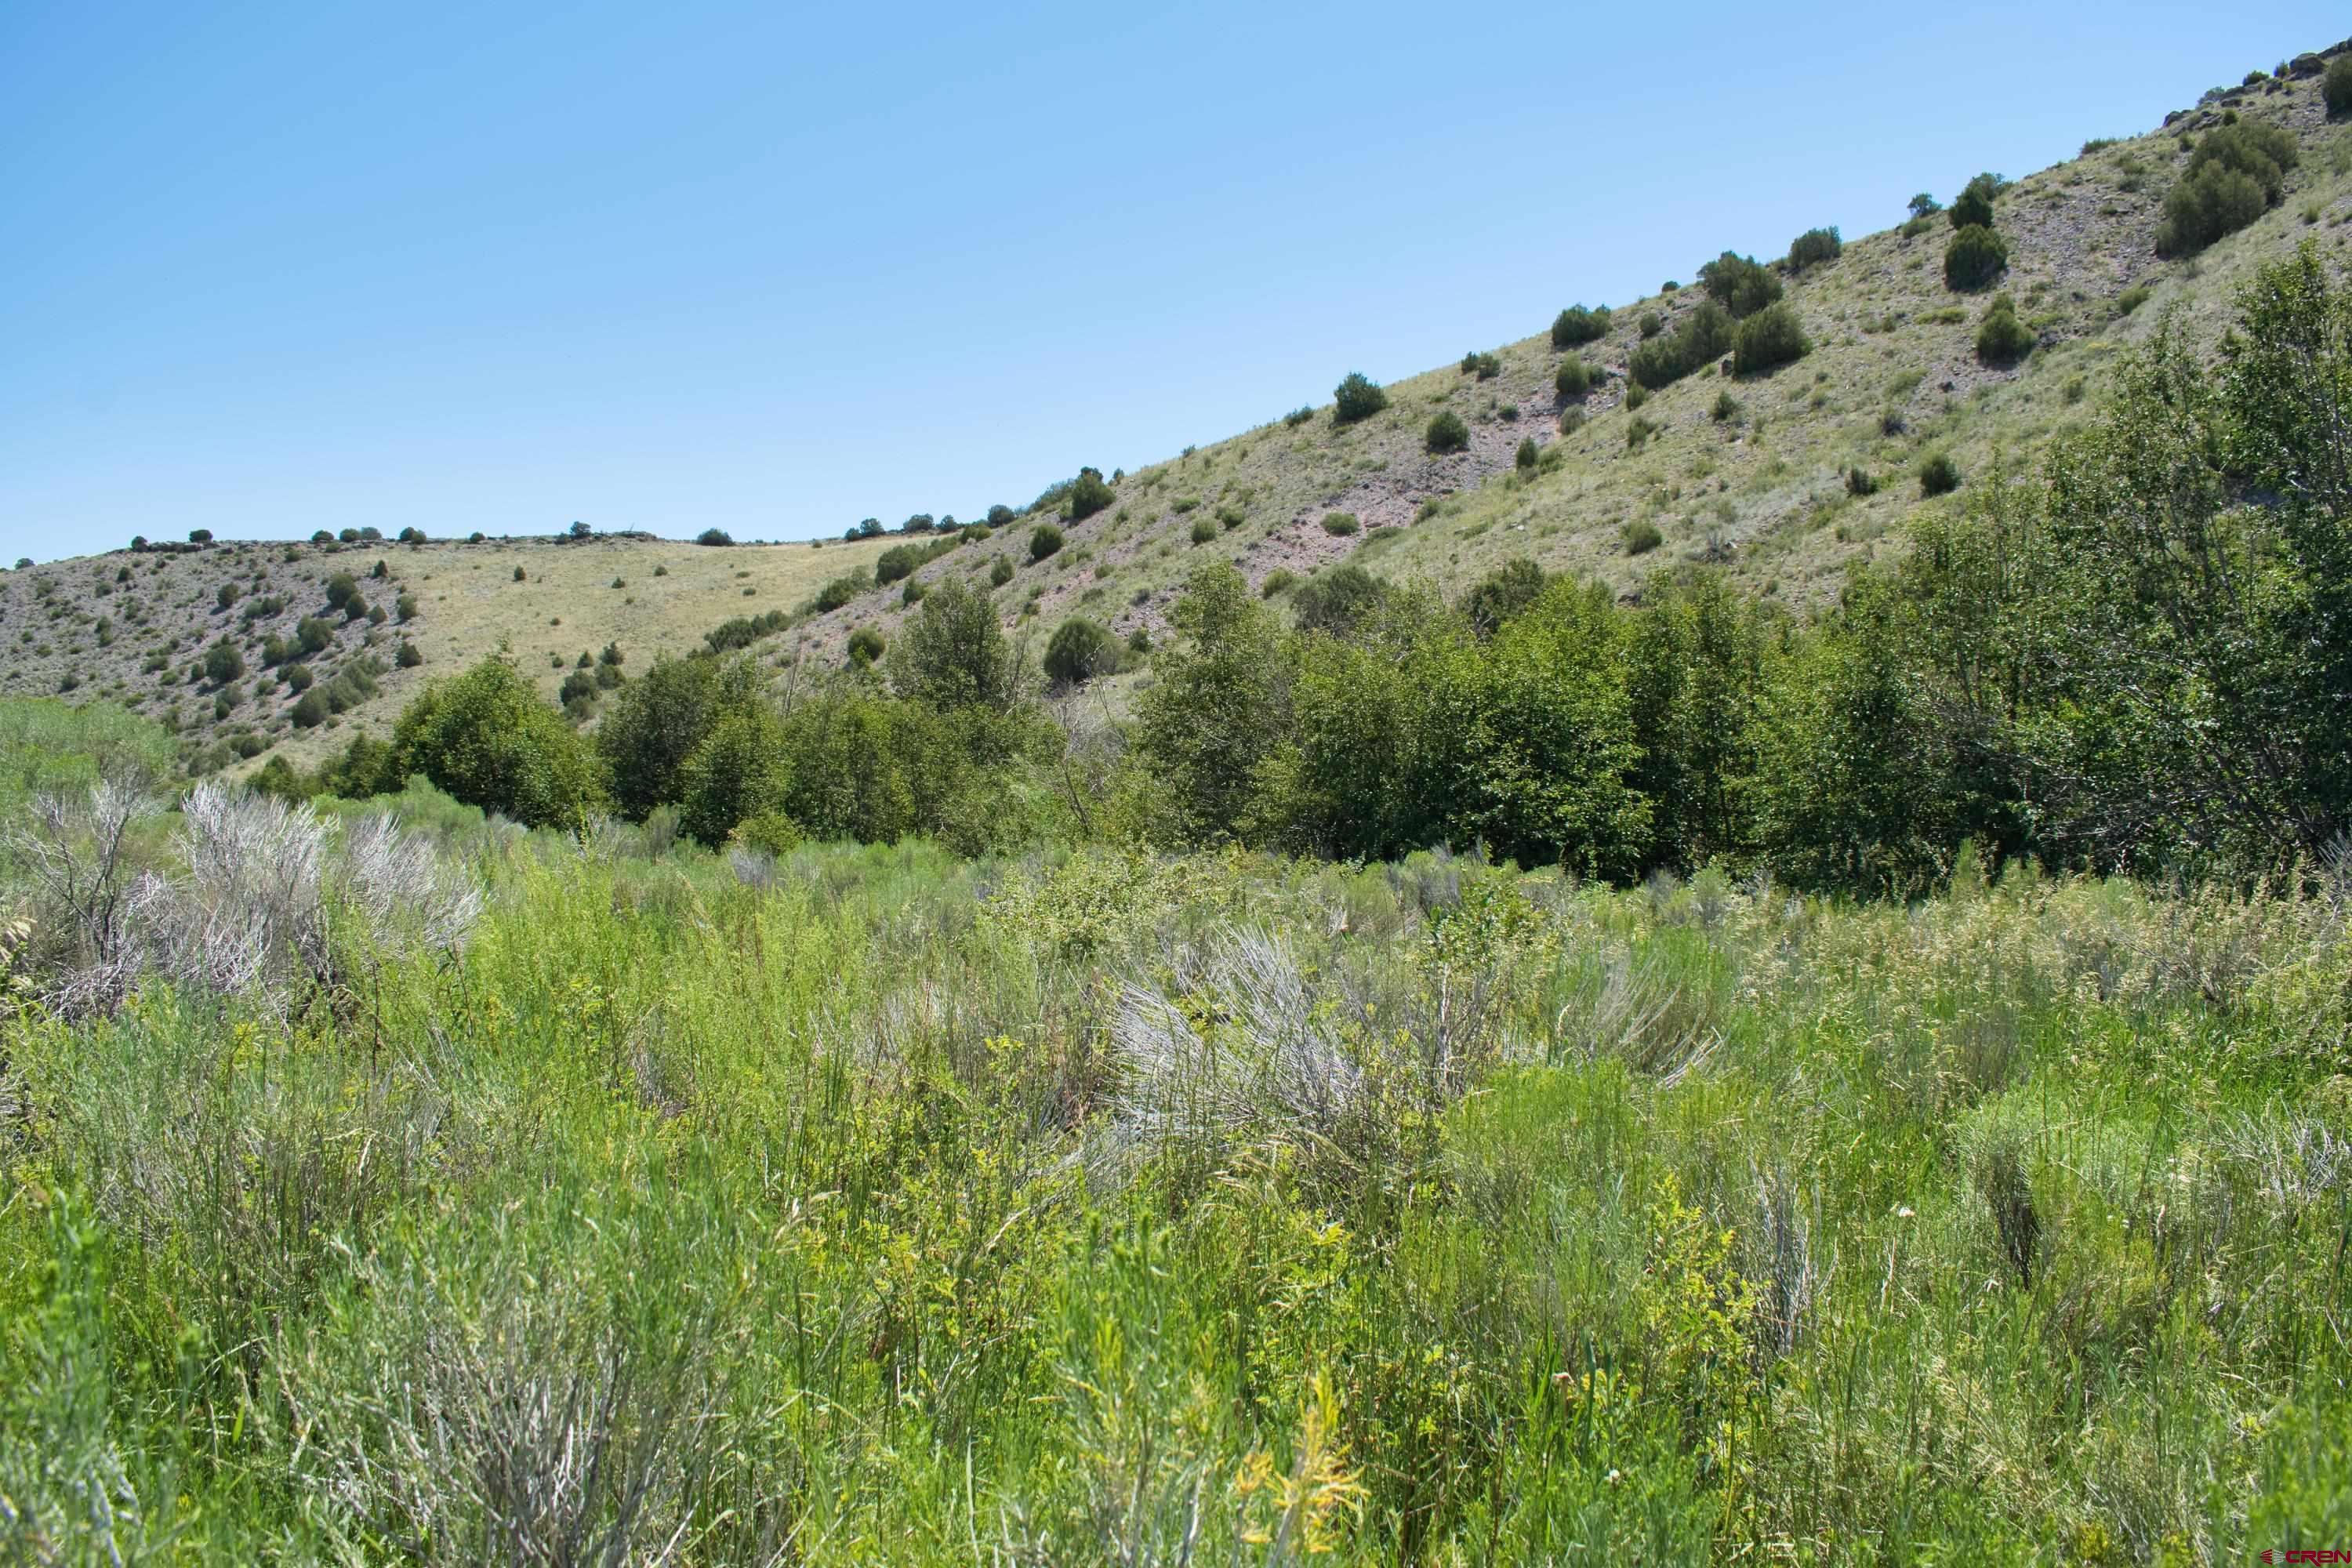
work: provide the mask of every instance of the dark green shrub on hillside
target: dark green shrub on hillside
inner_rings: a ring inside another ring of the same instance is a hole
[[[403,714],[394,730],[387,772],[394,781],[418,773],[460,802],[503,815],[530,826],[578,824],[598,797],[594,766],[586,743],[554,708],[541,700],[509,662],[493,657],[461,676],[432,684]]]
[[[205,677],[217,685],[242,678],[246,671],[246,664],[242,654],[234,643],[223,638],[209,646],[204,658]]]
[[[1550,340],[1555,350],[1567,350],[1595,340],[1605,334],[1611,326],[1611,313],[1606,306],[1591,310],[1580,304],[1561,310],[1551,324]]]
[[[2285,173],[2295,166],[2299,157],[2293,134],[2277,126],[2242,121],[2214,130],[2200,140],[2182,175],[2166,197],[2157,237],[2157,252],[2167,256],[2190,254],[2251,224],[2283,198]]]
[[[394,661],[401,668],[411,668],[420,667],[425,661],[422,653],[412,641],[404,640],[401,644]]]
[[[1352,637],[1395,592],[1391,585],[1353,562],[1312,577],[1293,593],[1292,603],[1297,626],[1300,631],[1320,631],[1338,637]]]
[[[734,544],[731,535],[722,528],[711,527],[701,531],[694,541],[699,545],[713,547],[727,547]]]
[[[2330,62],[2323,78],[2322,93],[2327,115],[2332,119],[2352,114],[2352,52],[2338,56]]]
[[[1535,602],[1546,586],[1547,577],[1540,566],[1532,560],[1521,558],[1509,561],[1477,583],[1462,602],[1463,614],[1478,637],[1488,637]]]
[[[412,594],[404,593],[395,597],[395,613],[399,620],[404,623],[415,618],[420,610],[419,603]]]
[[[2004,183],[1995,174],[1980,174],[1970,180],[1949,209],[1948,217],[1952,227],[1957,231],[1971,226],[1992,227],[1994,224],[1993,200]]]
[[[290,714],[291,722],[299,729],[310,729],[323,723],[330,715],[329,708],[322,693],[315,689],[306,691],[293,706]]]
[[[883,658],[887,640],[878,629],[871,627],[859,627],[852,632],[846,641],[846,653],[849,665],[854,668],[869,668]]]
[[[1710,421],[1718,424],[1728,424],[1737,421],[1742,413],[1742,405],[1727,390],[1719,392],[1709,410]]]
[[[1425,433],[1425,449],[1433,454],[1444,454],[1465,451],[1469,446],[1470,435],[1467,426],[1459,415],[1451,410],[1442,410],[1431,419]]]
[[[1540,450],[1533,437],[1524,438],[1516,450],[1514,459],[1515,468],[1523,474],[1531,472],[1538,467],[1541,456]]]
[[[1465,355],[1459,365],[1461,374],[1474,374],[1480,380],[1495,379],[1501,374],[1502,366],[1498,356],[1489,352],[1473,351]]]
[[[1556,374],[1555,384],[1558,395],[1563,401],[1587,395],[1592,385],[1592,375],[1590,368],[1580,357],[1571,354],[1562,362]]]
[[[332,627],[320,617],[304,617],[298,622],[295,637],[304,654],[316,654],[329,647],[333,639]]]
[[[232,581],[223,583],[218,589],[215,599],[216,608],[223,611],[232,608],[238,599],[241,590],[237,584]]]
[[[1211,518],[1204,517],[1195,521],[1191,531],[1192,542],[1196,545],[1204,544],[1215,539],[1219,531],[1216,522]]]
[[[1909,217],[1914,220],[1924,219],[1942,210],[1941,203],[1929,193],[1922,192],[1910,198],[1907,206]]]
[[[1291,411],[1284,416],[1282,422],[1286,427],[1295,428],[1311,421],[1315,413],[1310,405],[1303,405]]]
[[[774,610],[757,616],[732,618],[703,634],[707,649],[713,654],[722,653],[745,647],[784,629],[790,619],[783,611]]]
[[[298,694],[309,689],[314,682],[314,674],[308,666],[298,662],[285,667],[282,672],[283,682],[289,690]]]
[[[1043,659],[1043,671],[1051,681],[1066,686],[1081,685],[1097,677],[1116,673],[1120,666],[1121,646],[1108,628],[1094,620],[1079,617],[1064,622],[1050,639]]]
[[[1073,522],[1081,521],[1107,509],[1117,501],[1116,491],[1097,469],[1089,467],[1081,468],[1063,500],[1062,513],[1065,520]]]
[[[845,575],[832,580],[820,588],[813,601],[814,608],[821,613],[835,610],[851,602],[870,585],[870,579],[855,575]]]
[[[1643,343],[1635,352],[1629,363],[1629,377],[1654,392],[1724,356],[1736,346],[1738,326],[1727,309],[1710,298],[1687,315],[1673,333]]]
[[[2167,195],[2157,236],[2157,253],[2169,257],[2193,253],[2259,219],[2270,205],[2255,178],[2237,170],[2210,166],[2193,175],[2184,175]]]
[[[1960,229],[1948,246],[1944,260],[1944,275],[1948,288],[1964,291],[1985,287],[2007,268],[2008,254],[2005,242],[1993,229],[1981,226],[1971,226]]]
[[[1065,540],[1061,531],[1052,523],[1042,523],[1032,529],[1028,541],[1028,552],[1032,561],[1041,561],[1049,557],[1063,548]]]
[[[1783,286],[1771,269],[1749,258],[1727,251],[1699,269],[1699,280],[1710,299],[1721,304],[1736,320],[1747,318],[1781,299]]]
[[[1351,512],[1334,510],[1326,514],[1322,521],[1322,527],[1327,533],[1338,537],[1350,536],[1360,531],[1360,520]]]
[[[1015,569],[1010,559],[999,554],[992,563],[989,575],[992,585],[1000,587],[1011,581],[1015,574]]]
[[[1875,493],[1879,488],[1878,480],[1864,468],[1855,466],[1848,470],[1844,481],[1846,492],[1856,499],[1866,498]]]
[[[1646,520],[1641,520],[1626,525],[1622,532],[1622,542],[1625,553],[1629,556],[1639,556],[1657,549],[1663,542],[1663,534],[1654,523]]]
[[[1664,329],[1664,320],[1658,311],[1644,311],[1637,321],[1637,330],[1640,337],[1644,340],[1655,339]]]
[[[346,608],[358,591],[356,581],[351,574],[340,572],[331,576],[326,586],[326,601],[330,607],[341,610]]]
[[[2012,298],[2005,291],[1995,298],[1981,321],[1975,346],[1980,360],[1991,364],[2008,364],[2024,357],[2035,346],[2034,335],[2017,316]]]
[[[1389,406],[1387,395],[1380,385],[1360,373],[1350,373],[1335,389],[1335,423],[1340,425],[1353,423],[1375,415]]]
[[[1792,306],[1784,300],[1769,306],[1741,322],[1738,330],[1733,365],[1735,374],[1744,376],[1759,374],[1795,361],[1809,353],[1811,345]]]
[[[1811,229],[1791,243],[1788,258],[1790,268],[1801,271],[1807,268],[1836,259],[1842,253],[1842,237],[1837,226]]]
[[[1960,487],[1962,477],[1957,463],[1948,455],[1939,453],[1931,456],[1923,462],[1918,471],[1918,480],[1923,496],[1933,497],[1948,494]]]
[[[884,586],[908,576],[925,562],[927,556],[920,547],[908,544],[899,544],[888,548],[877,557],[874,568],[875,584]]]

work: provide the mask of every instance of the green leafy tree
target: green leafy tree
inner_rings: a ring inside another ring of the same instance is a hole
[[[593,742],[609,781],[614,803],[631,820],[642,820],[658,805],[680,800],[682,768],[726,715],[755,704],[760,691],[757,669],[747,658],[724,663],[710,658],[657,658],[649,669],[622,689],[599,723]]]
[[[748,701],[726,708],[677,772],[677,801],[680,829],[706,845],[719,846],[745,818],[781,809],[788,797],[791,774],[785,733],[781,721],[761,702]]]
[[[920,609],[904,623],[888,654],[889,681],[898,696],[939,709],[977,707],[1001,713],[1011,710],[1017,700],[1019,666],[989,598],[970,590],[959,578],[948,578],[922,601]]]
[[[1469,774],[1475,808],[1467,815],[1481,837],[1499,853],[1528,866],[1561,864],[1591,877],[1630,878],[1643,861],[1650,832],[1650,806],[1631,783],[1639,756],[1626,684],[1623,628],[1607,587],[1553,584],[1528,610],[1506,625],[1493,639],[1480,673]]]
[[[1641,754],[1634,784],[1654,805],[1654,854],[1667,862],[1691,868],[1716,857],[1737,859],[1752,850],[1753,786],[1756,776],[1768,642],[1758,611],[1712,575],[1669,586],[1638,617],[1629,640],[1629,703]]]
[[[1218,563],[1195,571],[1171,616],[1182,641],[1154,655],[1155,679],[1139,698],[1137,740],[1139,751],[1160,773],[1178,832],[1197,841],[1244,836],[1257,821],[1255,808],[1264,771],[1284,745],[1290,715],[1290,664],[1286,640],[1273,614],[1250,594],[1245,577],[1231,566]]]
[[[553,707],[541,700],[507,658],[492,656],[458,677],[434,683],[404,710],[394,731],[391,768],[396,779],[419,774],[460,801],[531,826],[575,826],[602,796],[593,759],[585,742]]]

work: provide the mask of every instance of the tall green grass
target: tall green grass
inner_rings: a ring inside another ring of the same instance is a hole
[[[2352,1146],[2344,905],[2326,897],[2181,893],[2017,873],[1913,905],[1826,902],[1709,875],[1619,893],[1437,855],[1370,867],[1091,849],[971,863],[920,845],[717,859],[613,837],[488,836],[449,818],[450,843],[490,885],[489,911],[464,950],[393,958],[298,1013],[150,986],[118,1016],[73,1026],[19,1012],[4,1047],[23,1110],[0,1128],[0,1554],[45,1561],[880,1563],[2242,1562],[2249,1552],[2352,1539],[2346,1262]]]

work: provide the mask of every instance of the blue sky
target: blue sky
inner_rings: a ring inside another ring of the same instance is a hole
[[[1499,7],[1420,5],[808,8],[793,5],[119,5],[25,1],[0,7],[0,558],[68,556],[206,526],[224,537],[288,537],[346,525],[524,533],[569,524],[798,540],[856,522],[1020,503],[1083,464],[1131,468],[1317,401],[1350,368],[1387,380],[1538,330],[1562,304],[1628,300],[1728,247],[1766,256],[1817,223],[1861,235],[1895,221],[1916,189],[1948,195],[1979,168],[2018,175],[2072,154],[2084,137],[2144,130],[2203,90],[2341,34],[2342,7],[2317,4]]]

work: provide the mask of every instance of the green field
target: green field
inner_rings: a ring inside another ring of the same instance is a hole
[[[824,1563],[1525,1562],[2221,1562],[2352,1532],[2352,1362],[2342,1325],[2352,1081],[2340,1074],[2352,952],[2340,884],[2309,896],[2161,895],[2122,882],[1962,872],[1929,902],[1864,907],[1710,876],[1619,892],[1430,855],[1384,868],[1092,850],[969,863],[916,845],[720,860],[630,833],[521,838],[411,801],[412,821],[488,892],[470,935],[442,952],[369,939],[355,897],[335,907],[335,998],[294,1008],[159,992],[83,1026],[22,1016],[7,1034],[9,1193],[0,1217],[0,1538],[17,1560]]]

